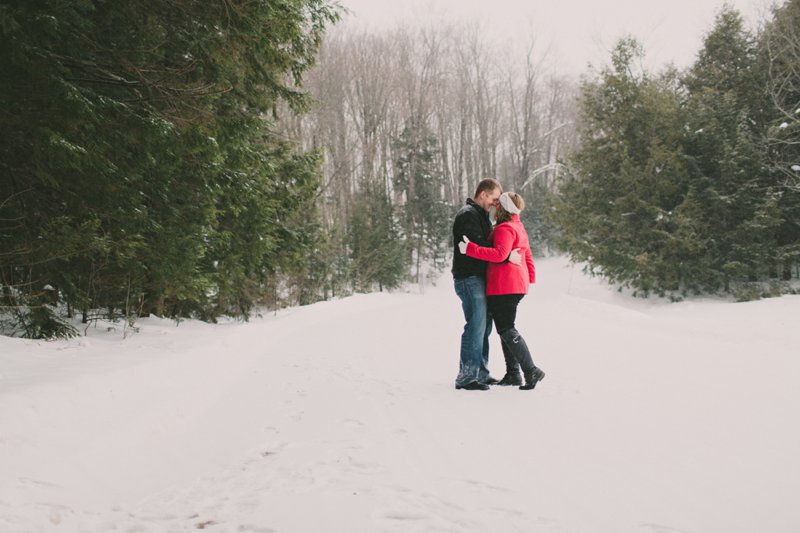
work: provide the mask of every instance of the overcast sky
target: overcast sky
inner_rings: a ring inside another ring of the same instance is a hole
[[[348,24],[364,25],[378,29],[390,27],[401,21],[416,25],[456,20],[478,20],[498,44],[509,38],[521,44],[532,34],[536,36],[536,46],[541,52],[550,47],[549,56],[562,72],[576,74],[585,71],[589,62],[596,66],[608,63],[609,52],[619,37],[632,33],[645,47],[647,68],[658,69],[670,61],[680,67],[690,66],[701,46],[703,36],[712,26],[715,17],[725,0],[554,0],[546,1],[524,0],[339,0],[340,4],[353,12],[346,19]],[[770,0],[728,0],[727,2],[742,13],[749,27],[754,28],[765,12]]]

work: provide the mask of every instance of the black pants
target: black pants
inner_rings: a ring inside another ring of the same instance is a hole
[[[507,330],[515,327],[515,322],[517,310],[517,306],[524,296],[523,294],[510,294],[506,295],[487,296],[487,306],[494,322],[496,331],[501,334]]]
[[[529,374],[536,368],[529,350],[524,340],[515,327],[517,307],[524,295],[520,294],[487,296],[487,306],[495,324],[495,328],[501,338],[507,373],[518,373],[521,367],[523,374]]]

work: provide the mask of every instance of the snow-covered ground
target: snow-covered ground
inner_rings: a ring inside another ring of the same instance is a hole
[[[556,258],[537,261],[537,284],[521,305],[518,326],[548,377],[532,392],[498,387],[486,392],[454,390],[462,315],[448,276],[421,293],[371,294],[287,310],[245,323],[217,325],[149,319],[140,321],[141,331],[123,340],[121,330],[89,329],[89,336],[62,342],[40,342],[0,337],[0,532],[167,532],[205,529],[221,532],[374,532],[379,531],[791,533],[800,531],[800,327],[800,296],[737,304],[708,299],[675,303],[627,298]],[[492,371],[499,378],[504,367],[497,337],[493,336]]]

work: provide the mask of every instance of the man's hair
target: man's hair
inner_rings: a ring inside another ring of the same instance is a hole
[[[501,187],[500,183],[496,179],[492,178],[483,178],[478,184],[475,193],[474,198],[477,198],[482,192],[487,191],[492,191],[496,189]]]

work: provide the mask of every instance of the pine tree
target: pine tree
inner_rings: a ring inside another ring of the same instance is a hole
[[[0,117],[0,266],[6,308],[25,308],[46,283],[54,287],[68,310],[81,310],[86,320],[92,309],[177,316],[198,312],[209,318],[220,312],[241,315],[251,308],[266,277],[284,267],[288,256],[301,265],[310,241],[296,237],[309,226],[304,218],[295,216],[313,196],[318,158],[296,154],[286,142],[270,133],[278,101],[288,102],[294,111],[302,111],[306,97],[299,91],[302,75],[312,64],[325,25],[336,19],[336,12],[322,0],[210,3],[187,0],[164,2],[149,0],[124,4],[85,0],[77,2],[4,2],[0,9],[0,103],[6,111]],[[242,282],[229,291],[231,279]]]
[[[408,244],[408,251],[412,253],[412,262],[415,266],[415,278],[419,280],[422,261],[430,259],[435,268],[442,268],[447,261],[447,249],[449,238],[450,220],[453,214],[453,209],[444,199],[444,185],[438,155],[437,141],[425,125],[413,122],[406,126],[393,144],[396,155],[394,181],[395,191],[403,195],[404,201],[402,206],[404,237]]]
[[[684,80],[689,93],[687,104],[689,120],[686,150],[697,166],[700,175],[692,183],[696,196],[702,199],[703,211],[694,213],[706,233],[707,252],[712,259],[704,280],[707,290],[731,290],[730,281],[757,277],[761,264],[770,258],[761,256],[751,244],[758,240],[768,243],[773,241],[769,229],[746,224],[755,214],[764,190],[759,177],[763,166],[763,152],[759,146],[757,114],[763,92],[755,65],[755,46],[753,37],[745,30],[739,12],[725,7],[717,17],[714,27],[706,36],[697,61]]]
[[[348,241],[352,263],[351,269],[354,289],[358,291],[370,291],[376,284],[380,290],[396,288],[406,278],[409,267],[407,260],[406,243],[402,241],[401,229],[395,220],[392,207],[386,192],[373,184],[365,183],[354,201],[349,223],[349,237]]]
[[[581,145],[570,164],[574,176],[563,186],[554,216],[563,229],[562,245],[575,259],[584,261],[614,282],[632,286],[643,293],[680,290],[685,284],[687,253],[695,247],[692,243],[677,242],[675,213],[684,199],[691,170],[682,148],[684,117],[681,106],[677,74],[671,70],[656,78],[636,70],[635,63],[643,53],[636,40],[624,39],[619,42],[612,56],[612,67],[602,71],[598,81],[584,83],[582,109],[583,127]],[[683,238],[692,237],[693,233],[682,233]]]
[[[760,297],[765,281],[773,285],[765,292],[778,293],[792,289],[775,281],[789,278],[798,258],[798,190],[786,182],[786,161],[777,162],[796,146],[779,138],[793,134],[785,108],[797,100],[780,100],[795,87],[792,66],[792,47],[781,48],[776,43],[794,35],[797,25],[776,22],[792,15],[791,2],[775,12],[777,18],[757,40],[744,28],[740,14],[724,7],[706,38],[695,65],[683,75],[668,71],[659,76],[635,75],[631,66],[638,53],[635,43],[623,40],[612,55],[613,68],[604,70],[598,80],[584,85],[582,146],[572,160],[573,180],[564,187],[556,213],[564,231],[564,245],[569,252],[615,282],[627,284],[643,293],[732,292],[741,298]]]

